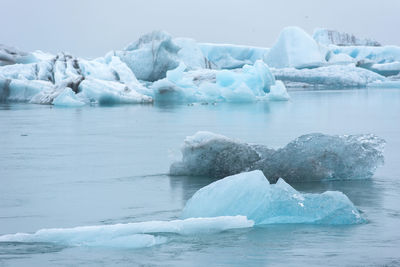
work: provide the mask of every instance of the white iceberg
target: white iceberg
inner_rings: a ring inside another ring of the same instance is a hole
[[[226,177],[198,190],[187,203],[182,213],[182,218],[195,218],[221,216],[233,216],[242,215],[255,222],[256,225],[265,224],[288,224],[292,223],[313,224],[344,225],[349,224],[357,224],[365,222],[357,209],[353,204],[343,193],[330,191],[320,194],[313,194],[301,193],[297,191],[282,179],[279,179],[276,184],[270,184],[261,171],[257,171],[248,172]]]
[[[182,160],[173,163],[170,167],[170,175],[177,175],[202,176],[220,178],[250,170],[262,170],[267,178],[272,182],[276,182],[280,177],[289,182],[332,180],[365,179],[370,178],[374,173],[377,167],[384,162],[383,152],[385,141],[371,134],[363,135],[345,135],[341,136],[318,134],[310,134],[299,137],[282,148],[275,150],[259,144],[249,144],[208,132],[198,132],[193,136],[186,137],[182,150]]]
[[[8,79],[4,79],[0,77],[0,101],[23,102],[28,102],[37,103],[33,99],[44,90],[49,91],[49,92],[54,90],[54,86],[49,82],[38,80],[28,80]]]
[[[185,72],[186,66],[182,63],[175,69],[167,72],[167,77],[152,84],[151,88],[154,93],[154,97],[155,101],[205,102],[218,102],[222,101],[231,102],[251,102],[259,100],[288,100],[289,96],[283,83],[277,82],[266,64],[259,60],[253,65],[245,65],[242,69],[228,70],[205,70],[189,71]]]
[[[180,49],[177,53],[179,60],[185,64],[189,70],[211,68],[210,63],[207,59],[203,54],[201,47],[194,39],[186,38],[174,38],[173,41]]]
[[[37,62],[37,58],[31,53],[23,52],[16,48],[0,44],[0,66],[2,66],[19,63],[22,64]]]
[[[172,36],[165,32],[160,31],[156,31],[145,35],[144,35],[138,40],[128,46],[125,50],[112,52],[114,56],[118,56],[133,72],[138,79],[148,81],[155,81],[164,78],[167,71],[176,68],[179,64],[179,59],[177,54],[180,49],[172,40]]]
[[[340,46],[330,45],[329,48],[330,51],[335,54],[346,54],[358,61],[362,60],[366,60],[375,63],[379,64],[395,62],[400,62],[400,47],[391,45],[391,46],[372,47],[370,46]]]
[[[250,65],[254,64],[258,60],[262,60],[264,56],[269,50],[268,48],[256,47],[240,45],[225,44],[201,43],[197,45],[200,47],[203,54],[208,60],[208,68],[225,69],[231,69],[240,68],[247,64]]]
[[[368,84],[368,88],[391,88],[400,89],[400,80],[388,80],[386,81],[380,81]]]
[[[88,104],[93,103],[121,104],[128,103],[145,103],[152,102],[151,91],[143,86],[136,78],[130,69],[117,57],[110,57],[108,62],[101,60],[94,60],[90,61],[77,58],[67,54],[61,53],[50,59],[46,59],[37,63],[8,65],[0,68],[0,97],[1,101],[26,102],[45,104],[55,104],[65,106],[76,106],[82,103]],[[66,92],[55,103],[53,102],[62,92]],[[66,88],[71,89],[77,96],[73,96]]]
[[[325,60],[321,53],[320,47],[318,45],[305,31],[298,27],[287,27],[282,30],[277,41],[265,56],[264,60],[270,67],[279,68],[286,68],[290,67],[295,68],[300,68],[317,67],[322,66],[325,62]]]
[[[399,74],[400,72],[400,62],[396,61],[395,62],[378,64],[379,63],[362,64],[361,67],[363,67],[367,69],[377,73],[384,76],[395,76]]]
[[[47,242],[54,243],[65,246],[84,246],[107,247],[137,248],[154,246],[160,244],[165,243],[169,240],[164,234],[168,233],[183,235],[213,234],[231,229],[246,228],[254,226],[254,222],[248,219],[244,216],[221,216],[212,218],[191,218],[183,220],[161,221],[153,221],[108,225],[86,226],[71,228],[65,228],[43,229],[33,233],[20,233],[4,235],[0,236],[0,242]]]
[[[380,81],[384,81],[385,77],[364,68],[357,67],[353,64],[346,65],[333,65],[310,69],[280,68],[282,69],[271,68],[271,71],[277,79],[284,81],[286,86],[291,87],[297,87],[299,82],[305,87],[329,87],[334,88],[357,87],[365,87],[370,83]]]

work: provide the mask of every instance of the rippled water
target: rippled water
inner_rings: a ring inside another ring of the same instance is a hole
[[[248,229],[232,230],[213,235],[180,236],[168,235],[169,243],[143,249],[92,248],[82,247],[69,248],[50,243],[0,243],[0,265],[20,266],[89,265],[181,265],[188,266],[233,264],[238,265],[273,265],[296,266],[301,265],[348,266],[400,265],[400,90],[338,90],[334,91],[291,91],[291,101],[270,103],[199,105],[149,105],[71,108],[67,109],[25,104],[0,104],[0,235],[18,232],[31,232],[45,228],[121,223],[154,220],[168,220],[178,218],[187,199],[197,190],[212,181],[205,177],[171,177],[167,175],[169,164],[180,156],[179,149],[185,137],[199,130],[206,130],[254,143],[263,143],[275,148],[283,145],[302,134],[317,132],[333,134],[375,133],[386,140],[385,163],[371,180],[357,181],[292,184],[298,190],[309,192],[322,192],[326,190],[344,191],[370,222],[353,226],[273,225]]]

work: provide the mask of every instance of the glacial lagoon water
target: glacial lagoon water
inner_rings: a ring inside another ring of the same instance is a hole
[[[274,265],[292,266],[311,265],[322,266],[399,266],[400,260],[400,89],[357,89],[322,91],[292,91],[289,102],[259,102],[251,104],[173,105],[125,105],[101,107],[59,108],[42,105],[18,104],[0,104],[0,235],[22,232],[33,232],[39,229],[177,219],[188,199],[200,188],[213,181],[208,177],[171,177],[167,175],[169,164],[180,157],[180,148],[185,137],[203,129],[247,142],[267,144],[273,148],[281,147],[300,135],[315,132],[338,134],[374,133],[387,141],[385,152],[385,165],[379,168],[373,178],[368,180],[296,183],[291,185],[299,191],[319,193],[328,190],[338,190],[344,192],[362,213],[369,223],[349,226],[293,225],[277,225],[231,230],[216,234],[186,236],[165,234],[169,242],[148,248],[137,249],[97,247],[64,247],[55,243],[30,243],[0,242],[0,266],[77,266],[145,265],[184,266],[223,265],[262,266]]]

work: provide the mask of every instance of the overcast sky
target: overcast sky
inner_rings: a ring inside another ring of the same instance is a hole
[[[23,50],[30,51],[38,49],[51,52],[67,51],[80,57],[94,57],[101,56],[111,49],[121,49],[144,33],[160,29],[165,30],[175,36],[190,37],[202,42],[231,43],[269,47],[274,43],[282,27],[295,25],[301,27],[311,34],[316,27],[325,27],[353,33],[361,37],[370,37],[385,44],[400,44],[400,0],[338,0],[334,1],[314,0],[277,0],[273,1],[261,0],[199,0],[193,1],[187,0],[57,0],[1,0],[1,14],[0,18],[1,32],[0,43],[18,47]]]

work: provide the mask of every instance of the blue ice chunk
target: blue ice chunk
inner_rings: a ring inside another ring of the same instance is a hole
[[[344,135],[340,136],[319,134],[319,133],[303,135],[288,144],[284,147],[276,150],[271,149],[264,145],[248,144],[220,135],[208,132],[198,132],[194,135],[186,137],[182,150],[182,160],[172,164],[170,168],[170,174],[177,175],[207,176],[216,178],[220,178],[246,171],[258,169],[262,170],[268,179],[274,183],[280,176],[289,182],[332,180],[363,179],[371,178],[377,167],[384,162],[383,152],[385,141],[377,136],[371,134],[359,135]]]
[[[86,105],[84,104],[86,103],[80,100],[79,100],[75,92],[73,92],[71,88],[67,87],[53,100],[53,104],[54,106],[65,107],[78,107]]]
[[[259,100],[288,100],[289,96],[283,83],[276,83],[275,79],[268,67],[263,61],[259,60],[252,65],[244,65],[241,69],[231,70],[215,70],[205,69],[185,72],[186,66],[182,63],[175,69],[168,71],[166,78],[153,83],[151,88],[154,92],[155,101],[203,102],[218,102],[222,101],[231,102],[253,102]],[[270,96],[271,87],[274,89]]]
[[[187,203],[182,213],[182,218],[192,218],[223,216],[233,216],[240,215],[245,216],[249,219],[254,221],[256,225],[265,224],[276,224],[291,223],[314,224],[340,225],[365,223],[365,221],[351,201],[343,193],[330,191],[320,194],[313,194],[301,193],[297,191],[282,179],[279,179],[276,184],[270,184],[261,171],[255,170],[255,171],[242,173],[224,178],[204,187],[197,191]]]

